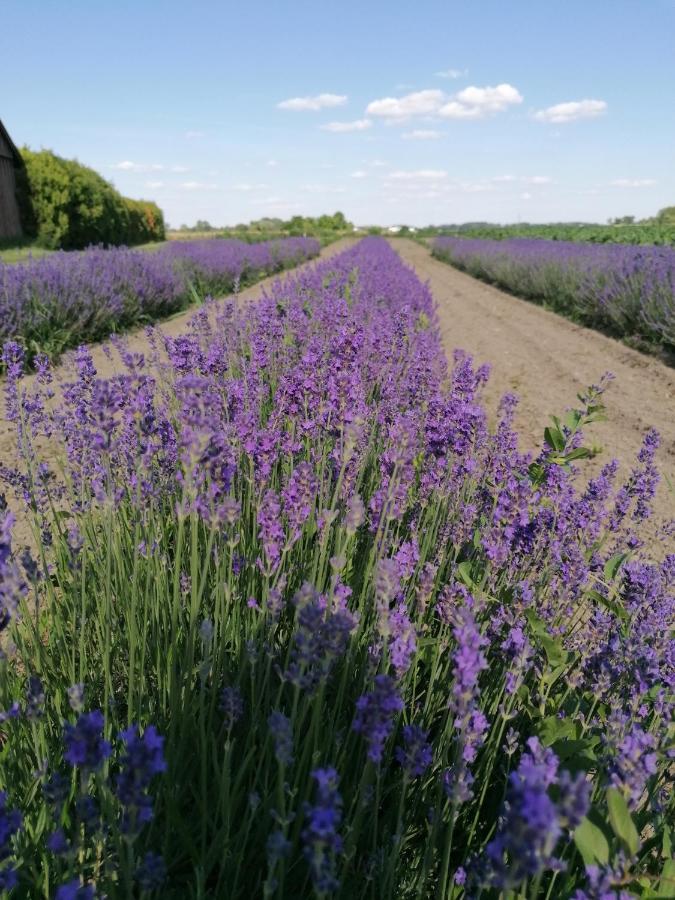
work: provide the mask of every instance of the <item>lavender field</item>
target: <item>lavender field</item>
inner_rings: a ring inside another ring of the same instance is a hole
[[[124,248],[92,248],[79,252],[59,252],[48,257],[15,264],[0,264],[0,341],[12,340],[21,342],[31,357],[40,352],[56,356],[65,349],[168,316],[209,294],[227,293],[239,286],[317,255],[320,248],[317,240],[303,238],[288,238],[251,245],[238,240],[207,240],[169,243],[156,251],[146,252]]]
[[[653,345],[675,350],[675,249],[668,247],[633,246],[618,244],[593,244],[526,238],[498,240],[441,237],[434,240],[432,249],[435,255],[468,273],[523,297],[543,304],[589,326],[608,330],[615,335],[626,338],[638,337]]]
[[[82,347],[57,405],[50,362],[39,357],[37,385],[26,391],[21,380],[25,352],[15,340],[5,344],[7,414],[16,427],[19,461],[0,472],[32,524],[35,548],[13,548],[13,514],[0,512],[0,597],[4,655],[0,663],[0,729],[4,791],[0,796],[0,885],[17,897],[308,898],[608,898],[672,896],[675,738],[675,556],[654,564],[641,539],[658,479],[653,458],[660,438],[651,430],[624,484],[611,460],[590,483],[575,478],[575,465],[589,453],[584,434],[602,414],[605,379],[579,396],[577,407],[552,420],[537,454],[522,453],[512,425],[516,398],[506,394],[492,428],[480,396],[490,372],[459,351],[448,369],[431,292],[384,241],[370,237],[338,255],[274,283],[257,303],[221,303],[214,319],[201,309],[183,338],[152,333],[149,355],[123,354],[124,374],[102,380]],[[202,273],[211,271],[200,247],[187,259]]]

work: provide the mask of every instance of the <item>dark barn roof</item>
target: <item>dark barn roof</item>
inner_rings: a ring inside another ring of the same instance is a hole
[[[17,200],[17,175],[25,170],[24,162],[20,154],[0,120],[0,240],[20,238],[22,234],[22,226],[20,210]]]
[[[15,164],[19,166],[23,166],[23,161],[21,156],[0,119],[0,156],[12,159]],[[6,147],[9,151],[9,155],[7,154]]]

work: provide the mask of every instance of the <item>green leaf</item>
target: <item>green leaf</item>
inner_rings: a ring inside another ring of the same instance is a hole
[[[630,621],[630,615],[619,601],[609,599],[599,592],[594,590],[590,590],[587,595],[598,603],[606,608],[623,621]]]
[[[615,834],[622,842],[632,856],[636,855],[640,847],[640,838],[624,797],[616,788],[610,788],[607,792],[607,802],[611,827]]]
[[[661,874],[657,891],[656,896],[662,898],[671,898],[675,897],[675,857],[665,861]]]
[[[561,639],[552,639],[548,632],[548,628],[545,622],[537,616],[535,612],[531,608],[525,611],[525,615],[535,636],[538,638],[545,651],[549,664],[555,668],[567,665],[570,661],[573,655],[564,650]],[[556,678],[562,673],[558,672]]]
[[[628,558],[629,554],[627,553],[619,553],[611,557],[606,563],[604,567],[604,576],[607,581],[613,580],[624,561]]]
[[[576,738],[578,733],[578,726],[572,719],[568,718],[561,719],[557,716],[548,716],[541,721],[538,733],[543,746],[550,747],[553,743],[569,738]]]
[[[564,460],[568,463],[571,461],[578,459],[585,459],[591,457],[591,452],[588,448],[584,447],[580,447],[573,450],[569,453],[565,455]]]
[[[473,566],[471,560],[465,560],[457,565],[457,572],[459,579],[463,582],[465,586],[471,589],[475,589],[477,585],[472,575]]]
[[[544,436],[547,444],[558,452],[562,452],[565,448],[566,444],[564,436],[558,427],[547,427],[544,431]]]
[[[588,817],[584,817],[575,830],[573,837],[576,846],[586,866],[597,864],[608,865],[610,849],[608,841],[602,829],[591,821]]]

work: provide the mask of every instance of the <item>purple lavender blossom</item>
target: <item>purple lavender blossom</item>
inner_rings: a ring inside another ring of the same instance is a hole
[[[268,726],[273,739],[275,755],[280,765],[289,766],[293,763],[293,739],[292,724],[289,718],[279,711],[274,709],[268,718]]]
[[[306,825],[302,833],[305,858],[309,861],[311,875],[315,890],[320,894],[327,894],[338,890],[340,883],[335,873],[336,857],[341,854],[343,847],[342,839],[338,832],[342,817],[342,799],[338,791],[338,774],[334,768],[314,769],[311,774],[317,784],[317,792],[314,805],[305,805]]]
[[[327,599],[314,590],[309,584],[305,584],[294,598],[293,602],[297,610],[297,620],[290,663],[285,675],[288,680],[308,691],[312,691],[327,678],[333,666],[344,654],[350,637],[357,625],[358,619],[344,606],[333,611],[328,608]]]
[[[123,832],[137,833],[145,823],[151,820],[153,813],[152,799],[147,792],[153,778],[166,770],[167,766],[163,753],[164,739],[152,725],[146,727],[141,736],[137,725],[132,725],[127,729],[119,734],[125,749],[120,761],[121,769],[115,780],[115,793],[123,808],[122,827]]]
[[[590,786],[582,772],[575,779],[558,777],[559,762],[553,750],[542,747],[536,738],[530,738],[516,771],[511,773],[502,824],[495,837],[487,846],[484,859],[485,869],[482,880],[483,886],[494,886],[502,890],[509,890],[517,887],[529,878],[535,877],[545,871],[558,871],[565,867],[555,855],[557,845],[564,832],[575,828],[588,810],[590,802]],[[561,800],[557,805],[549,794],[549,787],[559,783],[562,790]]]
[[[101,768],[104,762],[111,754],[111,744],[103,738],[104,717],[100,710],[95,710],[89,713],[84,713],[79,716],[75,725],[64,723],[64,743],[65,747],[64,758],[72,767],[78,767],[86,771],[94,772]]]
[[[416,778],[421,776],[427,771],[433,760],[433,750],[428,740],[428,732],[416,725],[406,725],[403,729],[403,747],[397,747],[395,751],[395,757],[406,772],[409,778]]]
[[[7,794],[1,790],[0,795],[0,863],[4,864],[0,871],[0,889],[10,890],[17,882],[17,874],[13,865],[4,865],[11,856],[11,840],[22,828],[22,817],[18,809],[7,809]]]
[[[96,890],[94,885],[90,884],[83,884],[78,877],[58,887],[55,896],[55,900],[95,900],[96,896]]]
[[[70,844],[66,837],[64,830],[61,828],[57,828],[48,837],[45,844],[48,850],[55,855],[65,855],[70,849]]]
[[[144,891],[154,891],[160,889],[165,883],[167,876],[167,868],[164,860],[162,856],[153,852],[149,851],[145,855],[135,874],[135,879],[139,887]]]
[[[352,725],[354,731],[363,735],[368,744],[368,756],[371,761],[377,764],[381,762],[385,742],[393,730],[395,715],[404,708],[404,704],[398,692],[395,681],[387,675],[377,675],[375,679],[374,689],[369,693],[364,694],[356,702],[356,713]]]
[[[268,567],[274,568],[279,562],[283,545],[285,541],[285,533],[281,521],[281,504],[278,496],[273,490],[267,490],[258,511],[259,536]]]
[[[235,686],[226,686],[223,690],[221,696],[220,708],[224,715],[224,724],[229,731],[243,715],[244,707],[243,699],[239,688]]]

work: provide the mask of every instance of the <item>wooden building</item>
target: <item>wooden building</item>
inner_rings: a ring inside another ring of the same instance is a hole
[[[19,209],[16,194],[16,173],[23,165],[22,158],[0,120],[0,240],[22,237],[22,230]]]

